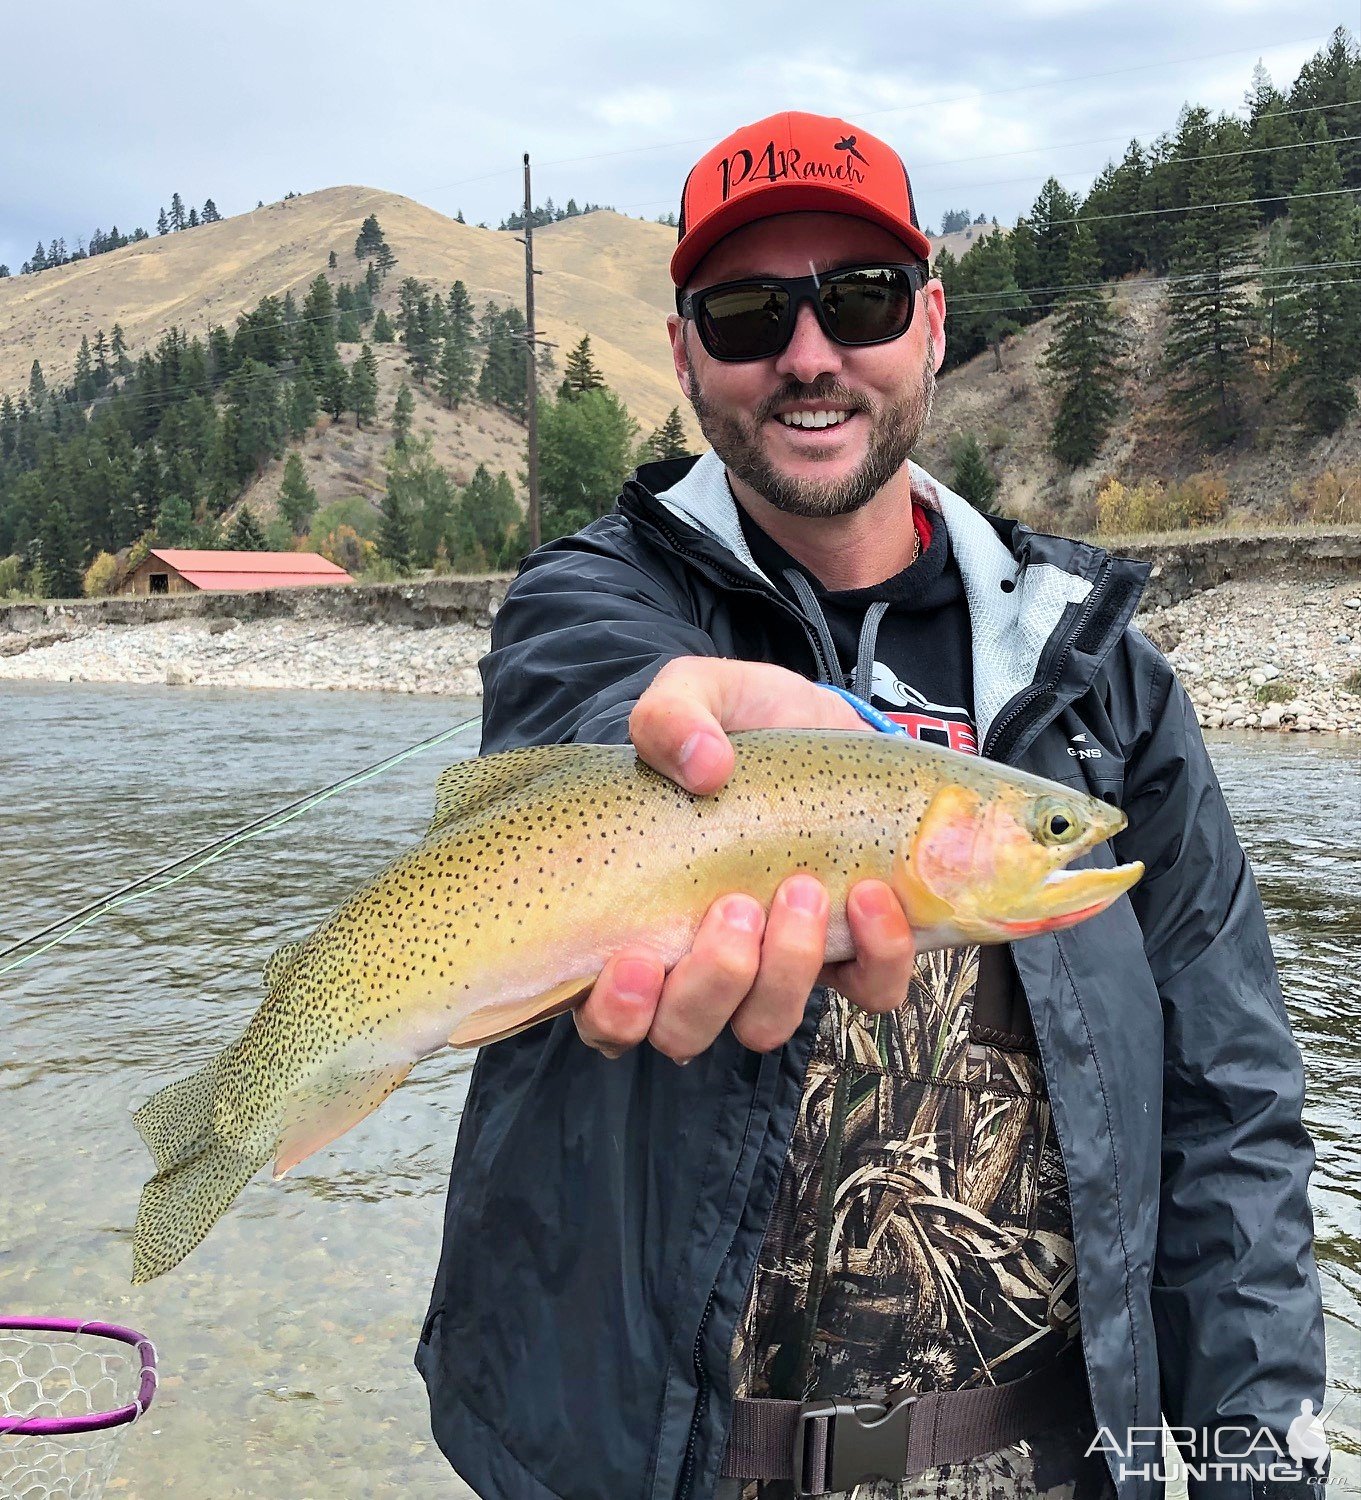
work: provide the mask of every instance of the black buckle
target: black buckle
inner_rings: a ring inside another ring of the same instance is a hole
[[[802,1405],[794,1439],[793,1478],[795,1493],[801,1497],[851,1490],[858,1484],[877,1479],[901,1480],[906,1476],[910,1411],[920,1397],[912,1392],[889,1404],[843,1400],[826,1400]],[[826,1421],[825,1477],[813,1473],[810,1461],[812,1436],[811,1422]],[[820,1484],[817,1489],[805,1487],[808,1479]]]

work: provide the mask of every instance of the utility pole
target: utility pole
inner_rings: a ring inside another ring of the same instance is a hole
[[[541,544],[540,504],[538,474],[537,400],[537,349],[535,316],[531,180],[529,152],[523,154],[524,174],[524,226],[526,305],[526,403],[528,459],[527,468],[528,490],[528,538],[531,552]]]

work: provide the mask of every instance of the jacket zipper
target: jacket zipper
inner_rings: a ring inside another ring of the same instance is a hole
[[[736,590],[776,604],[799,623],[824,682],[839,683],[842,679],[838,664],[827,662],[815,633],[802,613],[774,590],[765,588],[736,573],[689,547],[659,518],[648,518],[676,553],[711,570],[723,578]]]
[[[980,754],[999,760],[1006,761],[1006,754],[1018,740],[1021,732],[1018,726],[1033,706],[1042,699],[1055,693],[1073,649],[1073,644],[1094,612],[1101,595],[1105,592],[1113,565],[1108,558],[1101,565],[1097,577],[1077,618],[1067,635],[1062,651],[1045,680],[1026,689],[992,724]],[[1003,751],[1002,746],[1007,730],[1011,730],[1010,741]]]
[[[696,1449],[701,1421],[707,1409],[709,1390],[709,1379],[703,1361],[703,1339],[714,1301],[714,1290],[711,1289],[698,1327],[693,1353],[693,1359],[697,1382],[697,1393],[694,1413],[692,1417],[676,1500],[686,1500],[692,1488]]]

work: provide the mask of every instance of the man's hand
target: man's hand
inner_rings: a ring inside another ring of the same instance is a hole
[[[587,999],[574,1013],[582,1040],[613,1057],[645,1040],[681,1064],[708,1048],[729,1022],[742,1045],[763,1053],[785,1043],[801,1023],[808,992],[819,982],[830,984],[867,1011],[896,1009],[906,994],[915,954],[912,933],[896,896],[884,882],[866,880],[851,888],[846,913],[857,957],[842,964],[823,965],[830,902],[822,883],[809,874],[794,874],[778,887],[768,920],[759,903],[742,893],[719,898],[705,915],[691,949],[667,975],[657,953],[637,945],[613,955]],[[637,702],[630,718],[630,733],[639,757],[695,794],[714,793],[730,777],[735,759],[726,731],[797,727],[871,730],[844,700],[788,670],[767,664],[694,657],[668,662]]]

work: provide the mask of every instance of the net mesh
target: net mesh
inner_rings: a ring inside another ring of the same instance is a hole
[[[136,1349],[106,1340],[71,1334],[0,1330],[0,1416],[60,1418],[82,1416],[115,1410],[135,1400],[141,1364]],[[57,1436],[0,1433],[0,1498],[16,1500],[98,1500],[111,1473],[127,1427],[122,1425],[99,1431]]]

